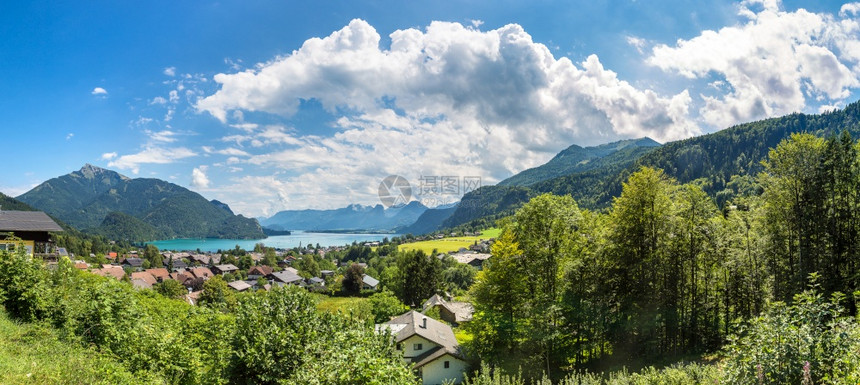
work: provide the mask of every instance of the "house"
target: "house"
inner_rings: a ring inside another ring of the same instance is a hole
[[[193,291],[195,292],[191,292],[185,296],[186,302],[192,305],[196,305],[199,300],[199,298],[202,293],[202,291]]]
[[[180,272],[174,272],[169,274],[169,278],[178,282],[185,286],[189,286],[195,278],[190,273],[186,271]]]
[[[322,278],[333,277],[335,274],[335,272],[331,270],[321,270],[320,274]]]
[[[241,292],[249,290],[252,286],[246,282],[241,280],[237,280],[229,283],[227,285],[231,288],[239,292]]]
[[[8,250],[12,251],[22,247],[30,256],[40,255],[47,260],[57,260],[57,255],[55,246],[49,232],[60,232],[64,230],[46,214],[38,211],[0,211],[0,250]],[[9,234],[19,239],[10,239]]]
[[[465,373],[468,369],[468,365],[451,328],[443,323],[414,310],[397,317],[383,324],[377,325],[377,332],[383,332],[387,329],[393,336],[399,350],[403,352],[404,360],[413,364],[413,369],[424,384],[463,383]]]
[[[247,276],[249,280],[254,280],[259,278],[267,276],[273,272],[274,272],[273,268],[269,266],[262,265],[258,266],[254,266],[250,268],[248,272],[248,276]]]
[[[134,271],[139,271],[143,270],[143,260],[139,258],[135,258],[134,257],[130,258],[126,258],[122,261],[120,265],[124,267],[122,268],[128,267],[132,269]]]
[[[130,278],[132,282],[137,281],[142,281],[150,287],[150,288],[157,283],[156,278],[151,274],[142,270],[141,272],[132,272]],[[137,285],[134,286],[137,287]]]
[[[378,288],[379,282],[378,280],[366,274],[365,273],[362,277],[362,289],[375,290]]]
[[[451,255],[457,262],[470,265],[479,269],[481,269],[483,265],[483,262],[491,257],[491,254],[481,253],[477,253],[470,251],[462,251]]]
[[[301,285],[303,281],[302,277],[294,273],[285,270],[280,272],[274,272],[268,275],[267,278],[273,285],[282,286],[290,284],[295,285]]]
[[[209,268],[203,267],[196,267],[186,270],[186,274],[190,274],[194,278],[198,278],[207,280],[215,275]]]
[[[133,279],[131,280],[132,286],[136,289],[151,289],[152,285],[148,282],[142,279]]]
[[[176,272],[181,269],[185,269],[188,268],[188,264],[182,259],[177,255],[171,255],[171,256],[163,260],[163,265],[166,267],[172,267],[172,271]]]
[[[166,279],[169,279],[169,273],[167,269],[165,268],[153,268],[144,270],[147,273],[151,274],[157,281],[157,282],[161,282]]]
[[[233,273],[237,272],[239,269],[235,265],[231,264],[220,264],[222,265],[217,265],[215,266],[211,269],[214,274],[218,274]]]
[[[317,277],[311,277],[306,281],[309,286],[315,286],[320,287],[325,286],[325,280],[321,278]]]
[[[92,270],[92,272],[98,275],[115,278],[115,279],[120,280],[125,276],[125,271],[121,266],[105,264],[99,269]]]
[[[112,260],[116,260],[118,257],[118,253],[116,252],[108,252],[108,255],[107,253],[106,258]]]
[[[433,308],[438,308],[441,319],[455,325],[471,321],[474,312],[474,308],[471,303],[465,302],[452,302],[446,301],[437,294],[428,299],[423,305],[422,311],[426,312]]]

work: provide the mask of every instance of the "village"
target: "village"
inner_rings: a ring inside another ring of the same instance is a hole
[[[0,249],[42,257],[48,269],[56,270],[61,260],[68,259],[76,269],[127,283],[139,290],[155,290],[170,282],[186,291],[179,298],[191,305],[198,305],[208,280],[221,280],[234,293],[269,291],[276,287],[293,286],[324,295],[344,295],[343,282],[351,272],[359,272],[359,290],[350,295],[366,296],[383,290],[380,280],[364,272],[376,270],[363,258],[353,261],[328,260],[326,256],[347,256],[358,250],[365,253],[397,245],[384,242],[366,242],[349,246],[314,247],[308,246],[286,250],[268,249],[259,244],[256,252],[237,249],[220,252],[159,251],[152,245],[122,253],[112,251],[100,256],[93,254],[83,259],[54,244],[50,232],[61,232],[62,228],[41,211],[1,211],[0,219]],[[392,314],[387,321],[377,319],[376,330],[380,333],[390,333],[403,357],[424,384],[461,383],[470,366],[469,358],[459,344],[453,329],[471,321],[474,309],[471,303],[456,300],[449,292],[435,293],[420,305],[401,314]],[[488,250],[493,240],[482,240],[451,253],[436,253],[432,259],[453,261],[468,270],[480,270],[490,254],[482,252]],[[318,266],[320,262],[331,269],[306,269],[306,260]],[[379,257],[372,257],[369,262],[376,263]],[[430,239],[444,239],[435,235]],[[92,262],[100,260],[107,263]]]

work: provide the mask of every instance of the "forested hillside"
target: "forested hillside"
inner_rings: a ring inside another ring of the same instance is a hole
[[[255,219],[234,215],[223,203],[215,201],[211,202],[196,193],[177,185],[160,180],[143,178],[131,179],[115,172],[86,164],[81,170],[45,182],[16,198],[78,229],[117,240],[144,241],[165,238],[265,238],[261,228]],[[147,225],[136,231],[129,232],[125,231],[139,226],[141,221]],[[109,217],[110,213],[122,213],[126,216],[113,215]]]
[[[621,192],[622,183],[631,174],[643,166],[658,168],[682,183],[696,181],[709,196],[717,198],[717,203],[721,206],[741,189],[746,182],[738,177],[753,175],[762,170],[761,161],[766,158],[768,150],[794,133],[809,133],[820,137],[824,137],[846,131],[855,137],[860,136],[860,102],[855,102],[843,109],[816,115],[796,114],[739,125],[710,134],[665,144],[626,164],[617,162],[607,164],[593,169],[539,182],[528,187],[532,192],[527,194],[519,193],[523,197],[547,192],[560,195],[570,195],[583,207],[591,209],[607,208]],[[511,188],[506,186],[493,186],[490,197],[478,197],[478,191],[470,192],[463,197],[463,202],[477,202],[486,207],[477,208],[473,205],[463,205],[444,223],[444,227],[455,227],[486,216],[497,215],[496,207],[516,207],[526,201],[515,202],[507,201],[503,205],[498,199],[511,196],[503,191]]]

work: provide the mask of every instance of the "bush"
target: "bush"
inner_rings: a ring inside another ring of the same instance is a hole
[[[860,332],[855,321],[845,316],[845,310],[840,303],[845,299],[841,293],[835,293],[828,301],[823,297],[816,282],[818,276],[812,275],[810,289],[795,296],[793,305],[777,303],[765,314],[742,326],[737,335],[730,337],[730,344],[726,347],[725,384],[792,384],[811,383],[822,384],[857,383],[860,358],[858,339]]]

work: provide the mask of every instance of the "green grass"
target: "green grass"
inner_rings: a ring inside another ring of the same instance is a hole
[[[318,298],[317,307],[318,310],[335,314],[338,313],[351,316],[362,320],[369,319],[373,319],[370,302],[367,298],[355,297],[332,297],[321,294],[314,294]]]
[[[446,253],[451,252],[455,252],[461,248],[467,248],[472,245],[477,241],[484,239],[495,238],[499,236],[501,232],[501,228],[493,228],[482,231],[481,235],[477,236],[450,237],[439,239],[424,241],[403,244],[399,245],[399,251],[418,250],[422,250],[429,255],[434,250]]]
[[[90,348],[86,348],[74,343],[63,341],[58,337],[57,331],[47,326],[35,324],[20,324],[10,320],[4,310],[0,309],[0,384],[129,384],[162,383],[151,379],[145,379],[146,373],[133,374],[115,360]]]

